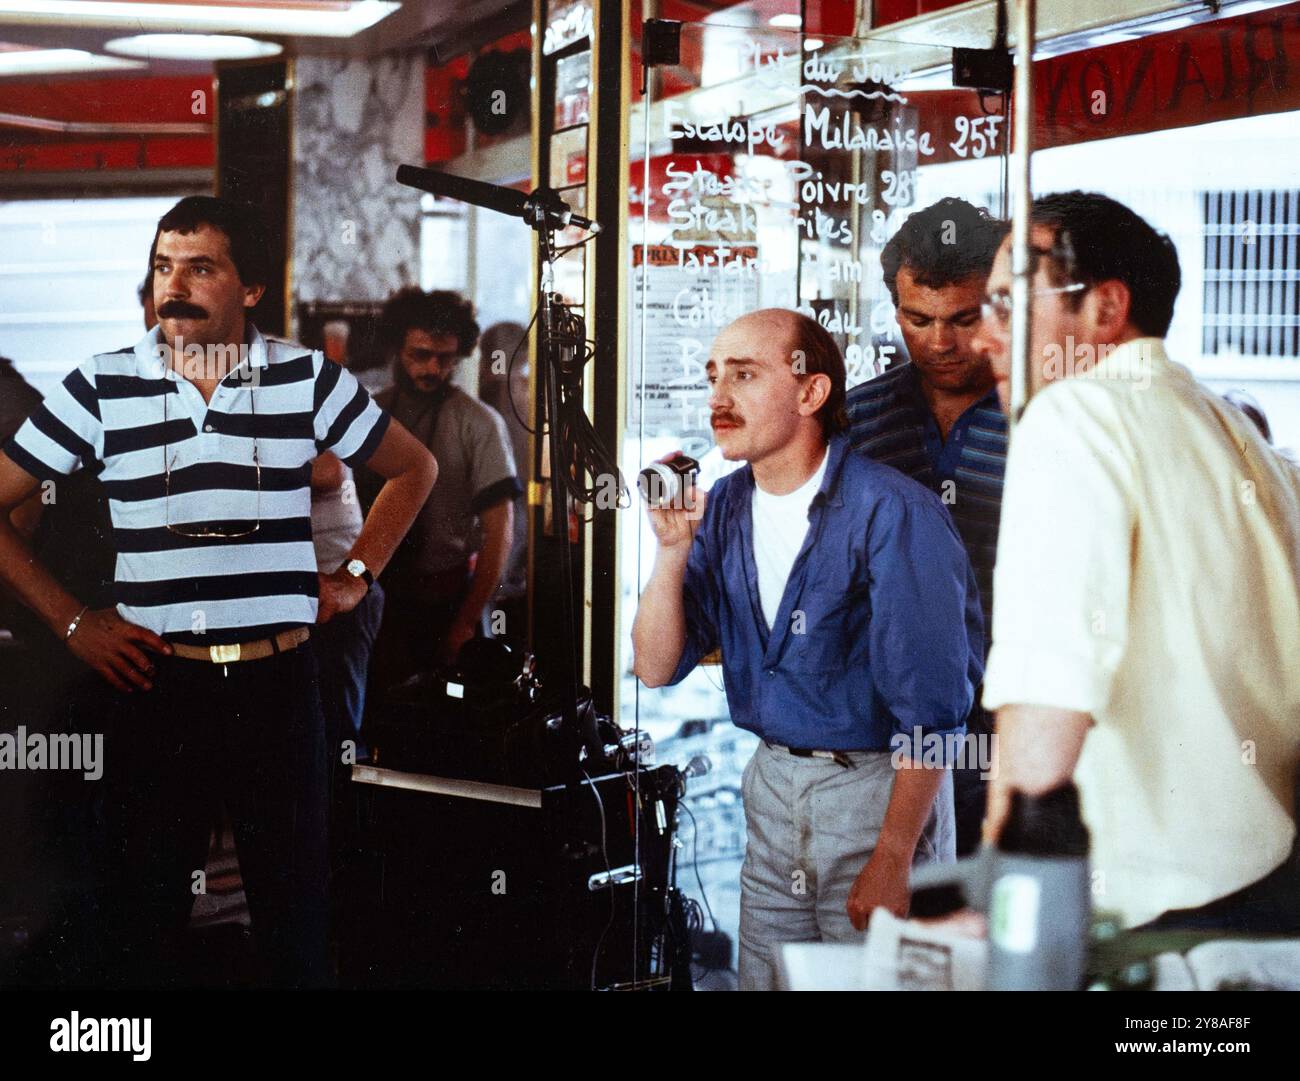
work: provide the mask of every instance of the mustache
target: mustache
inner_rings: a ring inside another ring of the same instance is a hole
[[[728,423],[736,426],[740,426],[744,423],[740,418],[733,414],[729,413],[716,413],[711,415],[710,422],[711,426],[715,426],[719,423]]]
[[[174,318],[205,318],[209,315],[208,311],[198,306],[182,301],[175,300],[166,302],[156,310],[156,314],[159,319]]]

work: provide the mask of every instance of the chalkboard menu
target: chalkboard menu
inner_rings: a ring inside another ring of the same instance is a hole
[[[633,213],[630,222],[630,378],[625,419],[629,438],[675,437],[687,452],[703,453],[711,445],[704,366],[712,339],[723,326],[750,310],[773,306],[798,309],[821,322],[844,351],[850,386],[875,376],[899,358],[894,311],[880,268],[880,252],[897,225],[917,206],[920,174],[928,165],[1004,155],[1006,129],[999,106],[932,74],[942,50],[882,39],[814,39],[783,31],[688,24],[682,28],[681,65],[659,83],[670,87],[633,120],[633,140],[641,142],[642,160],[632,164]]]

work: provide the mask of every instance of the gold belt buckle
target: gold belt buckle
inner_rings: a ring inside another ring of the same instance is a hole
[[[221,664],[240,661],[241,647],[239,643],[231,644],[210,646],[210,658],[213,664]]]

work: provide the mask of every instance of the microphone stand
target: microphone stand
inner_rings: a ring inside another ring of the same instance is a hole
[[[562,541],[561,585],[568,672],[563,691],[562,730],[570,738],[582,738],[590,755],[601,749],[594,704],[589,702],[587,731],[579,728],[576,690],[580,673],[574,648],[576,635],[571,548],[568,524],[568,492],[580,479],[563,476],[561,420],[563,408],[561,376],[579,397],[577,408],[581,408],[580,385],[585,349],[585,334],[581,321],[569,313],[554,290],[555,230],[571,224],[598,233],[599,224],[573,212],[553,188],[538,188],[525,197],[518,191],[403,164],[396,173],[398,183],[521,218],[537,233],[540,270],[538,290],[538,385],[542,388],[551,470],[552,521]]]
[[[561,402],[559,372],[562,365],[560,327],[565,312],[560,296],[554,291],[555,229],[551,203],[560,199],[552,189],[539,189],[530,195],[524,207],[524,221],[537,233],[539,268],[538,295],[538,384],[542,389],[550,468],[550,492],[553,524],[561,543],[561,580],[563,627],[569,670],[562,682],[562,724],[568,738],[579,738],[576,686],[580,677],[575,651],[576,625],[573,604],[573,582],[567,494],[568,490],[560,475],[563,458],[559,418]]]

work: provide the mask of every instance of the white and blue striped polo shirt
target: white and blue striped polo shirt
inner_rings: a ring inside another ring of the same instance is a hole
[[[160,361],[158,327],[131,349],[96,355],[71,372],[3,448],[14,462],[43,481],[84,467],[97,471],[109,502],[116,550],[115,601],[121,616],[170,639],[204,645],[245,641],[316,622],[318,589],[317,566],[312,540],[310,478],[311,460],[328,449],[352,466],[366,461],[379,444],[390,420],[348,371],[303,346],[262,335],[249,325],[247,359],[218,385],[209,404],[195,386]],[[240,537],[186,537],[168,529],[168,524],[192,533],[220,522],[229,533],[261,522],[256,531]],[[253,451],[260,466],[260,496]],[[164,480],[170,465],[170,496]]]

